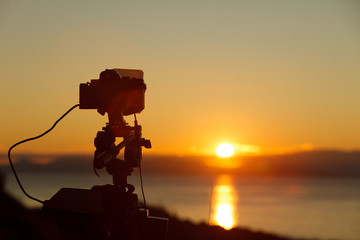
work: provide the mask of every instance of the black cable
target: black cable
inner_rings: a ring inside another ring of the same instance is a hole
[[[141,189],[143,198],[145,211],[147,210],[146,202],[143,186],[142,174],[141,167],[141,160],[139,157],[139,173],[140,177]],[[134,112],[135,122],[136,127],[138,125],[136,115]]]
[[[141,164],[140,162],[139,167],[140,179],[141,185],[141,189],[143,197],[144,205],[145,210],[147,210],[146,202],[145,197],[143,186],[142,173],[141,168]]]
[[[37,139],[42,137],[48,133],[52,130],[53,130],[56,125],[69,113],[74,109],[80,105],[81,104],[77,104],[72,107],[65,113],[53,124],[51,128],[46,131],[38,136],[26,139],[19,142],[10,147],[8,151],[8,156],[9,162],[15,177],[18,184],[21,189],[26,196],[31,199],[38,202],[43,204],[45,202],[29,195],[25,190],[22,185],[13,165],[11,157],[11,150],[17,146],[23,143]]]

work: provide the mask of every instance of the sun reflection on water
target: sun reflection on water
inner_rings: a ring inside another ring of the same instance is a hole
[[[213,225],[218,225],[226,229],[230,229],[236,226],[237,222],[237,203],[238,197],[231,180],[231,177],[227,175],[220,175],[217,179],[216,185],[213,188],[211,196],[211,206],[210,219],[209,223]]]

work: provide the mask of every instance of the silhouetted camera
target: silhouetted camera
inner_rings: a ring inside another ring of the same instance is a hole
[[[91,80],[91,82],[80,84],[80,109],[97,109],[100,114],[104,115],[106,111],[109,115],[120,114],[125,116],[141,112],[144,108],[144,102],[146,86],[143,79],[143,72],[140,70],[118,69],[108,69],[100,73],[99,79]]]
[[[127,178],[133,172],[133,168],[139,167],[141,177],[141,169],[142,147],[151,148],[150,140],[142,138],[141,127],[137,122],[135,113],[140,113],[144,108],[144,101],[146,86],[143,79],[143,72],[139,70],[117,69],[108,69],[100,73],[99,79],[93,80],[89,83],[80,83],[80,109],[97,109],[100,114],[108,113],[109,121],[103,129],[97,133],[94,143],[96,148],[93,161],[94,171],[106,167],[107,172],[113,177],[113,184],[94,186],[90,189],[63,188],[54,195],[51,199],[44,202],[43,208],[44,212],[56,218],[60,228],[72,239],[107,239],[112,240],[125,239],[134,240],[157,239],[166,239],[168,219],[149,216],[149,212],[146,206],[145,196],[143,194],[144,204],[142,209],[139,203],[137,194],[134,193],[135,187],[127,182]],[[135,114],[134,126],[128,125],[123,116]],[[118,153],[124,148],[124,160],[117,158]],[[116,145],[115,143],[116,137],[122,137],[123,141]]]

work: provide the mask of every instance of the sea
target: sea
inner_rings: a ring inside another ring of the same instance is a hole
[[[147,204],[162,207],[182,219],[192,221],[196,223],[206,223],[214,225],[219,225],[227,229],[238,227],[295,238],[318,239],[360,240],[360,178],[320,177],[251,177],[224,175],[210,176],[146,174],[142,176],[144,193]],[[61,188],[66,187],[88,189],[95,185],[111,184],[112,180],[110,176],[104,173],[99,177],[93,174],[77,173],[18,173],[24,187],[29,194],[41,200],[48,200]],[[5,189],[27,206],[32,208],[41,207],[39,203],[27,198],[21,191],[12,175],[7,175]],[[143,201],[140,177],[138,173],[129,177],[128,182],[133,184],[140,200]]]

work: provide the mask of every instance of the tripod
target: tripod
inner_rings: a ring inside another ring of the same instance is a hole
[[[107,172],[113,177],[113,184],[109,184],[101,186],[93,186],[90,190],[82,189],[63,188],[58,192],[49,200],[45,201],[43,207],[44,212],[56,219],[59,227],[64,233],[64,239],[91,239],[95,240],[102,239],[116,240],[121,239],[141,240],[142,239],[166,239],[167,225],[169,219],[154,217],[150,217],[144,200],[145,208],[140,208],[137,195],[134,193],[135,187],[127,182],[127,176],[130,176],[134,167],[140,167],[140,163],[142,156],[142,147],[151,148],[151,142],[141,137],[141,128],[135,117],[135,122],[134,126],[129,126],[124,120],[108,123],[102,130],[98,132],[94,142],[96,149],[94,156],[93,166],[96,174],[96,169],[106,168]],[[124,155],[124,160],[118,159],[116,157],[122,148],[125,148]],[[118,136],[123,137],[123,141],[116,146],[115,140]]]

